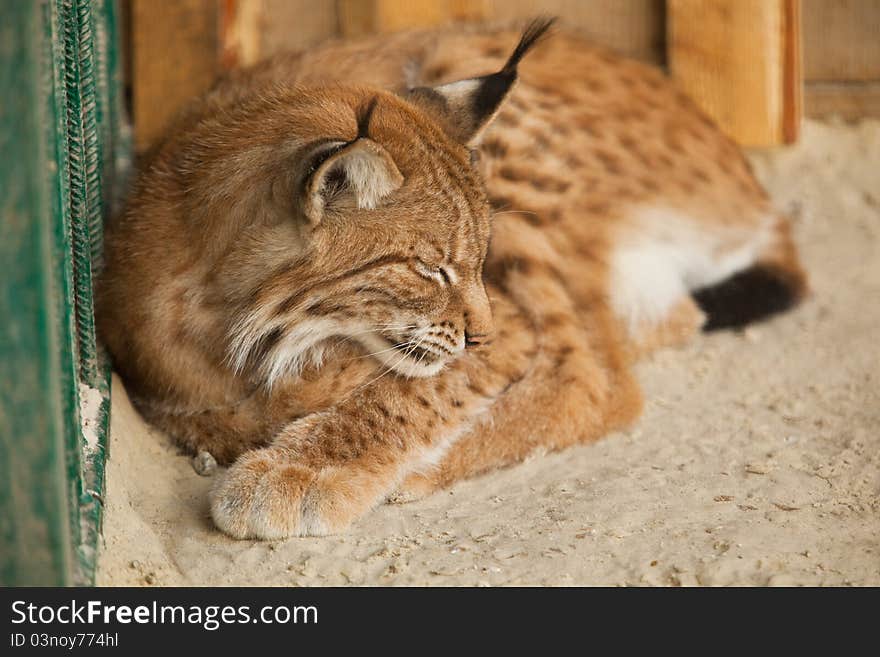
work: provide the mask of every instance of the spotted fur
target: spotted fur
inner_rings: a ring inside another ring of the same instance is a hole
[[[706,319],[689,294],[697,290],[704,309],[723,305],[724,295],[707,296],[706,289],[755,266],[772,269],[793,299],[806,288],[785,218],[775,212],[738,150],[658,70],[595,50],[564,30],[535,46],[549,24],[534,23],[522,38],[507,29],[405,34],[327,46],[234,73],[186,110],[145,160],[123,214],[107,229],[105,270],[98,289],[99,331],[144,415],[193,453],[207,451],[228,468],[213,488],[211,507],[215,523],[231,536],[269,538],[340,531],[394,492],[414,497],[480,472],[522,460],[531,453],[595,439],[634,420],[642,402],[629,368],[634,354],[690,338]],[[737,283],[737,305],[749,303]]]

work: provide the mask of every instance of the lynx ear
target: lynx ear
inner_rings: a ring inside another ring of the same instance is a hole
[[[432,113],[439,121],[449,135],[461,143],[472,147],[478,144],[482,133],[498,112],[503,102],[510,92],[517,78],[517,66],[523,57],[547,32],[556,18],[541,18],[531,21],[524,31],[518,44],[502,69],[497,73],[458,81],[434,87],[418,87],[408,91],[407,99]]]
[[[323,146],[313,157],[311,168],[302,188],[302,211],[312,224],[319,224],[328,212],[349,208],[374,209],[382,199],[400,187],[403,182],[403,177],[388,152],[380,144],[363,137],[350,142],[332,142]]]

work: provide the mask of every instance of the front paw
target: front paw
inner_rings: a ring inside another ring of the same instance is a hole
[[[315,471],[287,462],[272,449],[262,449],[247,453],[237,460],[226,472],[219,475],[211,493],[211,515],[217,527],[232,537],[240,539],[251,538],[270,540],[303,535],[303,501],[316,476]]]
[[[370,509],[384,490],[384,477],[372,469],[360,469],[356,467],[325,467],[319,472],[291,462],[284,453],[269,448],[246,453],[219,478],[211,493],[211,514],[217,527],[232,537],[274,540],[295,536],[319,536],[338,532],[347,528],[351,522]]]
[[[388,503],[393,504],[404,504],[420,500],[436,492],[442,488],[437,473],[433,471],[427,473],[419,472],[410,473],[401,483],[396,491],[388,497]]]

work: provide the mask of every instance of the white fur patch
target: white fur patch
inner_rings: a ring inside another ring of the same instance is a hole
[[[399,174],[390,170],[382,159],[372,152],[364,151],[352,151],[342,162],[349,183],[354,191],[358,206],[362,209],[375,209],[380,201],[400,186]]]
[[[256,313],[250,315],[233,329],[231,336],[231,344],[227,360],[236,372],[244,370],[251,355],[259,346],[261,341],[275,329],[286,329],[284,335],[268,353],[258,367],[259,374],[270,388],[281,377],[292,374],[296,374],[309,364],[319,366],[323,361],[324,352],[322,344],[326,339],[339,334],[339,328],[336,322],[323,318],[304,320],[295,323],[292,327],[283,319],[272,322]]]
[[[403,182],[403,178],[389,154],[378,144],[366,138],[359,138],[327,159],[314,174],[305,195],[304,202],[304,214],[312,222],[318,223],[328,209],[327,204],[333,204],[333,196],[326,196],[328,191],[326,187],[329,174],[334,171],[342,171],[345,175],[345,187],[354,197],[357,207],[370,210],[375,209],[381,200],[400,187]],[[336,141],[335,146],[342,145]]]
[[[759,231],[706,225],[678,211],[656,207],[638,209],[612,255],[611,272],[611,300],[616,311],[628,324],[631,330],[636,330],[645,323],[659,323],[674,305],[692,290],[715,284],[750,266],[770,241],[772,217],[768,216]],[[734,244],[740,244],[735,248],[728,248]]]
[[[479,89],[481,82],[479,79],[472,78],[457,81],[436,87],[435,90],[446,98],[448,102],[455,104],[462,104],[469,102],[474,93]]]
[[[315,319],[297,322],[285,335],[283,339],[270,351],[264,363],[260,369],[270,389],[274,382],[286,375],[299,373],[306,365],[311,364],[317,367],[323,362],[323,349],[318,345],[339,332],[335,322],[327,319]]]

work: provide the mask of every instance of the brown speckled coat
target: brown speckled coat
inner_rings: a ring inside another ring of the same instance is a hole
[[[193,453],[206,451],[231,468],[217,478],[211,512],[219,527],[233,536],[268,538],[339,531],[393,493],[416,497],[488,469],[518,462],[537,450],[553,450],[596,438],[635,419],[642,403],[629,366],[640,352],[686,340],[721,308],[736,308],[731,325],[786,307],[806,289],[785,218],[774,211],[741,154],[658,70],[599,51],[561,30],[525,56],[512,92],[480,115],[468,115],[480,83],[441,85],[499,71],[519,36],[513,31],[459,30],[378,37],[354,44],[333,44],[235,73],[181,115],[143,165],[125,213],[108,229],[105,270],[98,293],[101,335],[143,413]],[[782,294],[773,307],[760,308],[761,290],[742,292],[744,280]]]

